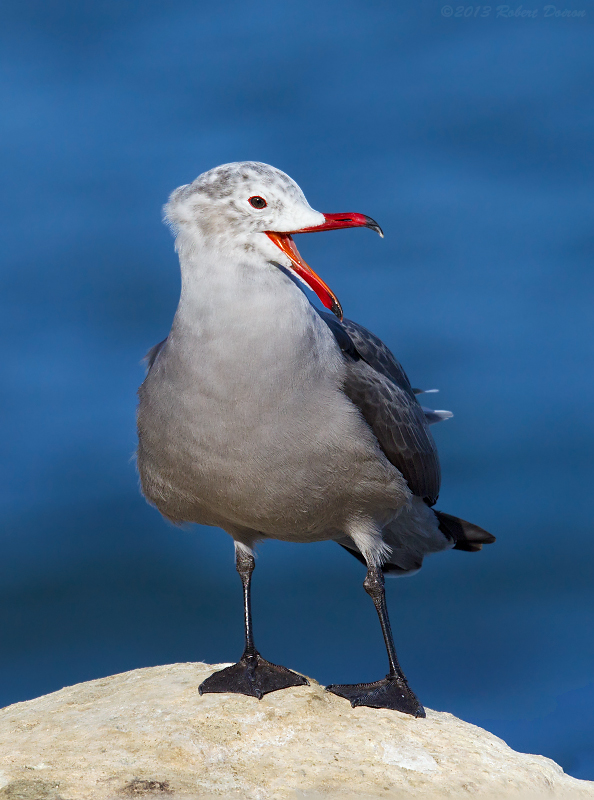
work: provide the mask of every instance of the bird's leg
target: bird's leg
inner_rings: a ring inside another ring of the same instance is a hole
[[[241,578],[243,589],[244,611],[245,645],[244,651],[242,659],[253,659],[257,654],[253,639],[253,631],[251,609],[251,580],[253,571],[255,567],[255,560],[253,554],[248,552],[242,548],[236,547],[236,568]]]
[[[383,679],[369,684],[339,685],[328,686],[326,690],[350,700],[352,707],[367,706],[375,708],[386,708],[400,711],[418,717],[425,717],[425,710],[409,687],[398,661],[394,644],[385,597],[384,577],[380,567],[371,565],[368,570],[364,583],[364,588],[373,600],[380,622],[389,660],[389,674]]]
[[[214,673],[199,686],[200,694],[211,692],[216,693],[237,693],[262,698],[264,694],[294,686],[309,685],[307,679],[283,667],[266,661],[254,647],[251,611],[251,577],[256,564],[252,552],[236,542],[236,567],[242,581],[244,604],[245,644],[243,655],[237,664]]]

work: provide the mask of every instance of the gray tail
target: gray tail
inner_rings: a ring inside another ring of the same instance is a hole
[[[437,517],[440,531],[449,539],[455,542],[454,549],[470,552],[475,552],[482,549],[483,544],[489,544],[496,541],[494,536],[478,526],[456,517],[440,511],[432,509]]]

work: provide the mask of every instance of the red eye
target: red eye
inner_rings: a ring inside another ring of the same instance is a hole
[[[267,203],[263,197],[259,196],[251,196],[248,201],[254,208],[258,209],[262,209],[266,207]]]

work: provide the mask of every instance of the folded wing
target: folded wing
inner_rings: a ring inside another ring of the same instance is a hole
[[[345,356],[348,371],[343,391],[359,409],[375,435],[386,457],[402,474],[414,494],[424,499],[429,506],[437,502],[440,486],[440,468],[437,452],[423,408],[419,404],[406,374],[391,352],[381,340],[362,326],[349,320],[338,321],[333,315],[319,312],[333,332]]]

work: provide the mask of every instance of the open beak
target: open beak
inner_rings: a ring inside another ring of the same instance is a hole
[[[378,232],[383,238],[383,233],[379,225],[372,218],[356,213],[344,213],[342,214],[324,214],[325,222],[320,225],[283,233],[268,231],[264,232],[278,248],[288,256],[292,263],[294,272],[315,292],[324,306],[329,309],[342,321],[343,315],[342,307],[336,296],[328,286],[309,266],[300,255],[292,238],[291,233],[302,233],[332,230],[353,227],[367,227]]]

